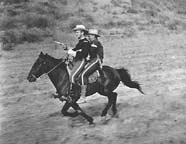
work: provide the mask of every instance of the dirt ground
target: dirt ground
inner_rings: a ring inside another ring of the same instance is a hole
[[[19,46],[13,51],[5,52],[1,50],[0,63],[0,82],[1,86],[0,97],[0,122],[1,126],[0,133],[0,144],[93,144],[91,143],[99,144],[182,144],[186,144],[186,43],[186,33],[168,33],[154,35],[140,34],[133,38],[122,38],[118,36],[103,37],[101,40],[105,48],[105,60],[104,64],[116,67],[124,67],[128,69],[133,79],[138,81],[142,84],[142,88],[147,95],[140,94],[137,90],[128,88],[121,83],[117,89],[118,95],[117,105],[119,118],[109,118],[103,122],[99,117],[108,99],[97,94],[88,98],[88,103],[80,105],[86,112],[94,118],[96,126],[89,126],[86,120],[79,116],[75,118],[64,117],[60,112],[63,105],[59,100],[50,97],[55,90],[52,84],[46,76],[34,83],[29,83],[26,79],[28,73],[31,67],[41,50],[59,58],[59,49],[53,49],[50,42],[44,42],[40,44],[26,44]]]

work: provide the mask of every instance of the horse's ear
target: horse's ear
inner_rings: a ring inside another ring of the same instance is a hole
[[[40,52],[40,56],[43,55],[44,55],[42,51]]]

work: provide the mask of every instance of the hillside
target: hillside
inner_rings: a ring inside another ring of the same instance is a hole
[[[185,31],[186,17],[186,4],[185,0],[0,0],[0,2],[6,2],[0,4],[0,27],[5,44],[0,54],[0,144],[186,144],[186,139],[186,52],[186,35]],[[100,40],[104,47],[104,65],[108,65],[114,67],[125,67],[131,75],[132,79],[140,83],[145,95],[140,94],[137,90],[129,88],[121,83],[116,90],[118,94],[117,102],[118,116],[113,118],[110,110],[105,120],[100,117],[101,113],[107,102],[106,98],[97,94],[87,98],[87,103],[79,105],[83,110],[94,119],[95,125],[89,126],[86,120],[80,116],[74,118],[63,116],[60,111],[65,104],[52,97],[52,93],[56,92],[55,88],[47,76],[40,79],[33,83],[29,83],[26,78],[31,68],[41,51],[57,58],[62,58],[64,50],[53,43],[53,39],[61,41],[69,46],[73,46],[77,41],[72,30],[75,25],[81,23],[89,27],[97,27],[101,32]]]
[[[186,12],[185,8],[186,2],[183,0],[164,0],[160,1],[156,0],[108,0],[101,1],[97,0],[92,0],[88,1],[84,0],[38,0],[40,1],[32,0],[28,0],[25,2],[24,0],[19,0],[16,4],[11,2],[10,5],[6,0],[3,7],[1,5],[1,10],[3,14],[1,18],[1,31],[4,31],[3,41],[6,46],[7,42],[9,44],[6,49],[10,49],[15,45],[26,41],[29,42],[35,42],[43,40],[48,37],[52,37],[55,39],[60,39],[63,32],[68,33],[72,33],[71,29],[77,24],[83,24],[88,27],[94,27],[99,29],[103,35],[107,36],[112,35],[119,35],[123,37],[134,37],[141,33],[153,34],[154,33],[161,33],[162,31],[165,33],[178,32],[185,31],[186,23]],[[20,1],[24,1],[24,2],[20,3]]]
[[[71,0],[56,1],[55,5],[59,8],[60,12],[59,20],[57,22],[59,30],[69,32],[68,30],[72,28],[75,24],[79,23],[83,23],[88,27],[95,27],[101,30],[104,35],[120,35],[126,37],[131,37],[135,36],[139,33],[158,33],[163,31],[168,33],[174,31],[181,31],[185,30],[186,23],[185,18],[185,11],[184,7],[186,3],[185,1],[164,0],[159,2],[158,0],[132,0],[134,1],[128,0],[107,0],[103,1],[95,0],[90,1],[82,0],[75,1]]]

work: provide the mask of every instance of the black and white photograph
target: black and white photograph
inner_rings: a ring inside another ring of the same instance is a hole
[[[186,144],[186,0],[0,0],[0,144]]]

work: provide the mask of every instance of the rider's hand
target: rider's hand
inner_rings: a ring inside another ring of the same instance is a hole
[[[76,51],[75,51],[71,49],[69,49],[67,53],[70,55],[72,55],[74,58],[76,55]]]
[[[73,60],[73,56],[69,55],[68,60],[72,62]]]
[[[68,50],[68,48],[66,44],[63,46],[64,51],[65,50]]]

